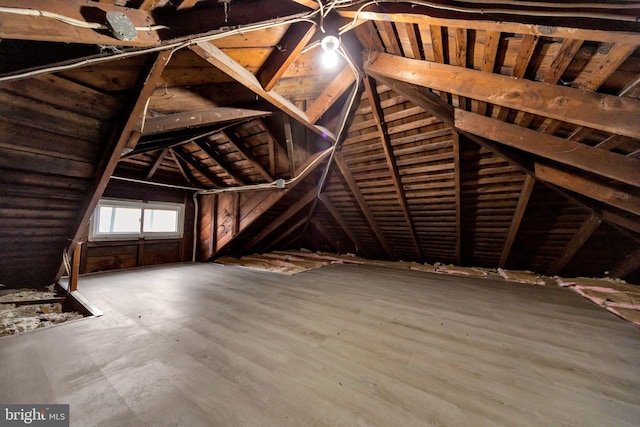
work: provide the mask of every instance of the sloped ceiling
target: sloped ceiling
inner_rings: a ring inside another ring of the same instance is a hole
[[[638,3],[622,1],[604,3],[455,1],[212,1],[32,1],[28,8],[74,18],[71,23],[37,13],[32,17],[19,0],[0,0],[2,128],[1,179],[6,189],[0,197],[4,247],[1,283],[16,284],[24,266],[34,265],[29,281],[49,282],[56,275],[63,249],[69,251],[81,237],[89,214],[112,176],[214,191],[201,197],[200,259],[293,247],[357,253],[366,257],[529,269],[540,273],[620,277],[640,281],[640,30]],[[138,38],[128,41],[117,40],[107,28],[91,29],[79,23],[104,23],[108,11],[125,13],[138,28]],[[323,35],[340,31],[343,57],[333,70],[322,65],[319,42]],[[284,190],[272,188],[275,179],[287,180]]]

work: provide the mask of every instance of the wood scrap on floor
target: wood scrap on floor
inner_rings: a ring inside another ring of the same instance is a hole
[[[640,287],[635,285],[631,285],[621,280],[605,278],[600,279],[590,278],[573,278],[569,279],[557,278],[558,286],[567,287],[587,299],[601,306],[620,317],[637,325],[640,326]]]
[[[500,276],[505,280],[510,281],[521,283],[542,285],[546,285],[546,281],[539,275],[530,271],[526,271],[506,270],[498,267],[497,271]]]

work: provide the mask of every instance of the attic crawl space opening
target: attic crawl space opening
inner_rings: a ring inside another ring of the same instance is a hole
[[[81,242],[80,270],[84,272],[169,262],[296,248],[360,255],[365,258],[522,269],[550,275],[612,277],[640,283],[640,32],[638,3],[619,0],[605,3],[548,2],[450,1],[174,0],[36,1],[0,0],[0,231],[0,283],[9,286],[47,286],[64,274],[63,263]],[[102,199],[144,204],[176,203],[182,206],[182,234],[90,240],[90,218]],[[327,68],[321,58],[326,51],[337,53],[334,68]]]

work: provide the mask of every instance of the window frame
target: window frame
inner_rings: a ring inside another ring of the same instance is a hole
[[[155,239],[176,239],[184,237],[184,217],[185,205],[182,203],[121,199],[103,198],[99,200],[91,217],[89,228],[89,241],[101,241]],[[140,216],[139,229],[137,233],[99,232],[99,216],[101,207],[129,208],[140,209]],[[177,231],[173,232],[162,232],[144,231],[144,219],[145,211],[151,209],[177,211]]]

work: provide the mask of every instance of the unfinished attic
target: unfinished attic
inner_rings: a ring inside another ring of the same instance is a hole
[[[636,425],[640,419],[640,288],[640,3],[624,0],[606,2],[491,0],[369,1],[325,0],[0,0],[0,309],[19,289],[42,289],[61,282],[106,314],[0,340],[0,404],[70,404],[72,425],[545,425]],[[291,276],[230,265],[251,265],[305,271]],[[508,283],[530,276],[537,285]]]

